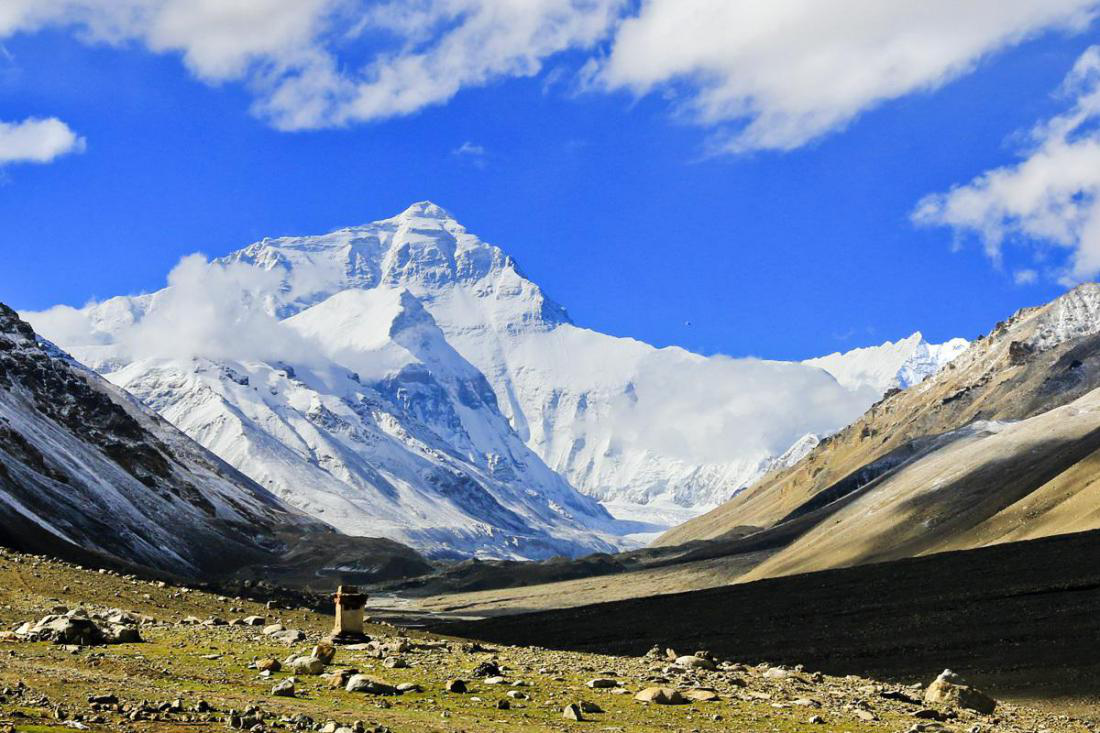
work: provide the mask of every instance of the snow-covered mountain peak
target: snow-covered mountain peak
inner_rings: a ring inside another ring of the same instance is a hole
[[[570,322],[566,310],[546,297],[539,287],[521,274],[514,259],[495,245],[488,244],[469,232],[442,208],[430,202],[418,202],[395,217],[315,236],[266,238],[218,260],[222,265],[244,264],[282,273],[282,292],[273,307],[279,317],[289,316],[343,290],[378,288],[407,289],[427,304],[445,298],[448,318],[458,328],[476,328],[490,322],[512,330],[547,328]]]
[[[432,552],[528,557],[611,548],[620,529],[596,501],[615,507],[622,518],[679,519],[715,506],[780,460],[796,460],[816,439],[846,425],[891,388],[915,383],[947,361],[954,346],[928,344],[919,332],[897,342],[800,364],[700,355],[580,328],[525,275],[506,252],[469,232],[443,209],[425,200],[390,218],[318,235],[263,239],[213,262],[181,262],[164,291],[40,316],[46,334],[152,406],[193,437],[289,502],[351,533],[378,533]],[[171,348],[176,328],[195,331],[185,354]],[[194,371],[196,356],[211,357],[203,372]],[[216,329],[190,329],[198,321],[224,324]],[[240,282],[243,298],[230,292]]]
[[[398,220],[407,221],[417,219],[424,219],[447,220],[457,225],[457,221],[454,218],[447,210],[428,200],[423,200],[412,204],[392,220]]]
[[[904,388],[918,384],[936,372],[964,351],[969,344],[965,339],[957,338],[941,344],[930,344],[918,330],[908,337],[876,346],[857,348],[844,353],[838,352],[825,356],[807,360],[802,363],[822,368],[829,372],[843,385],[852,389],[869,386],[881,393],[893,389]]]

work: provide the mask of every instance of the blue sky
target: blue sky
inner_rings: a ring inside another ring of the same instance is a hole
[[[1098,181],[1085,174],[1056,189],[1081,210],[1046,206],[1051,191],[1034,192],[1023,164],[1038,166],[1058,152],[1087,162],[1094,146],[1090,51],[1097,25],[1077,17],[1066,28],[1022,14],[1026,38],[995,42],[959,69],[857,105],[847,120],[800,128],[779,140],[744,134],[755,122],[772,131],[802,108],[797,88],[777,103],[762,69],[743,93],[733,70],[716,113],[702,73],[654,72],[628,57],[624,25],[607,28],[538,55],[538,73],[489,72],[409,111],[325,112],[324,118],[287,123],[286,112],[258,109],[276,96],[254,68],[242,70],[221,58],[194,61],[189,39],[166,41],[139,27],[108,43],[63,17],[0,26],[0,123],[56,118],[79,139],[44,163],[10,157],[0,168],[0,299],[21,310],[157,289],[179,257],[197,250],[215,257],[264,236],[316,233],[393,215],[415,200],[430,199],[448,209],[473,232],[502,247],[584,327],[707,353],[802,358],[905,336],[919,328],[932,340],[976,336],[1019,307],[1048,301],[1074,282],[1094,277],[1087,220]],[[346,67],[372,63],[380,43],[394,44],[394,24],[379,41],[368,32],[350,48],[321,36],[289,41],[330,50]],[[922,197],[955,187],[965,195],[933,200],[927,226],[910,220]],[[645,3],[611,3],[615,24],[658,11]],[[461,13],[415,42],[429,51],[465,20]],[[729,112],[730,103],[746,99],[775,114]],[[1083,116],[1060,138],[1050,131],[1075,110]],[[603,82],[588,82],[593,64],[602,65]],[[997,186],[970,183],[991,170]],[[1094,2],[1065,3],[1091,14]],[[1018,208],[1021,189],[1030,196],[1024,210]]]

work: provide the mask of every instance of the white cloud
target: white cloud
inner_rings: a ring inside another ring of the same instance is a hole
[[[1026,268],[1015,271],[1013,274],[1013,280],[1016,285],[1025,285],[1034,284],[1038,279],[1038,274],[1036,270],[1029,268]]]
[[[467,140],[450,152],[455,157],[466,161],[478,168],[484,168],[486,165],[486,158],[487,150],[482,146]]]
[[[982,240],[987,254],[999,264],[1006,241],[1015,241],[1033,247],[1038,257],[1046,257],[1050,251],[1064,251],[1068,257],[1059,274],[1064,282],[1074,282],[1093,277],[1100,273],[1100,110],[1100,46],[1092,46],[1078,60],[1063,85],[1062,92],[1073,100],[1067,112],[1040,123],[1031,132],[1029,145],[1020,162],[984,172],[965,185],[956,186],[946,193],[929,195],[920,201],[912,216],[917,224],[950,226],[960,233],[974,233]]]
[[[486,152],[485,148],[483,146],[467,141],[452,151],[453,154],[459,156],[467,155],[477,157],[484,156]]]
[[[496,79],[537,75],[546,57],[571,48],[587,48],[605,37],[624,9],[627,0],[279,0],[7,0],[0,4],[0,38],[48,26],[71,27],[87,41],[117,43],[136,40],[154,52],[180,52],[188,69],[205,82],[245,81],[256,94],[254,110],[283,130],[344,125],[410,114],[427,106],[444,103],[463,88],[488,84]]]
[[[625,88],[641,95],[657,89],[681,93],[681,111],[699,124],[718,127],[717,147],[732,152],[756,149],[791,149],[846,125],[860,113],[888,100],[918,91],[933,89],[968,71],[986,55],[1047,29],[1084,30],[1098,7],[1096,0],[924,0],[914,3],[865,0],[645,0],[638,16],[621,23],[609,58],[595,77],[596,83],[612,89]]]
[[[152,359],[189,359],[289,361],[309,366],[317,361],[317,349],[272,315],[272,298],[281,286],[282,270],[266,270],[238,263],[228,264],[208,263],[201,254],[184,256],[168,276],[168,287],[157,293],[144,312],[134,313],[125,305],[122,316],[107,304],[90,303],[82,310],[60,305],[45,311],[20,314],[46,338],[69,349],[76,349],[97,368],[104,362]]]
[[[340,126],[407,115],[448,101],[464,88],[484,86],[503,79],[539,75],[550,57],[572,49],[587,55],[581,76],[589,88],[664,93],[679,99],[677,108],[699,124],[715,130],[718,147],[725,150],[790,149],[839,128],[880,102],[935,87],[968,71],[986,55],[1052,28],[1079,32],[1090,24],[1100,0],[923,0],[917,3],[870,0],[481,0],[5,0],[0,3],[0,38],[47,27],[66,27],[88,42],[140,44],[154,52],[178,53],[191,73],[209,83],[240,82],[254,93],[254,112],[284,130]],[[547,82],[567,73],[568,62],[547,73]]]
[[[609,425],[614,425],[612,444],[637,446],[693,464],[720,464],[734,459],[759,460],[762,456],[779,454],[807,433],[827,434],[856,419],[880,396],[867,386],[856,391],[847,389],[823,370],[805,365],[717,355],[704,359],[683,360],[675,350],[658,350],[639,361],[632,376],[633,392],[613,400]]]
[[[12,163],[48,163],[65,154],[84,151],[85,140],[72,131],[64,122],[55,118],[29,118],[19,122],[9,123],[0,121],[0,166]]]

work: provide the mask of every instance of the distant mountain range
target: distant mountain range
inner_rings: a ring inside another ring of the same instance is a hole
[[[737,536],[756,543],[768,536],[785,538],[776,551],[742,577],[748,579],[845,566],[1100,528],[1100,284],[1085,283],[1045,306],[1022,309],[971,345],[936,375],[873,406],[866,414],[807,453],[801,460],[773,473],[718,508],[664,534],[657,544],[674,545],[700,540],[725,540]]]
[[[901,341],[797,363],[701,356],[678,348],[659,348],[579,327],[500,249],[473,236],[440,207],[424,201],[389,219],[318,236],[265,239],[211,263],[191,257],[173,271],[167,288],[152,294],[118,297],[85,307],[24,314],[39,331],[289,505],[348,534],[391,538],[440,558],[478,556],[529,559],[628,548],[661,529],[717,506],[770,471],[796,463],[824,437],[848,424],[889,391],[920,383],[956,357],[967,343],[928,344],[919,333]]]

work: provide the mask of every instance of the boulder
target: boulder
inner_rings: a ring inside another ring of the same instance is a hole
[[[445,685],[445,690],[450,693],[461,694],[466,693],[468,689],[466,682],[460,679],[455,679],[451,680],[448,680]]]
[[[634,697],[635,700],[661,705],[665,705],[686,704],[688,701],[679,691],[673,688],[663,687],[649,687],[638,692]]]
[[[992,714],[998,704],[995,700],[984,693],[966,684],[952,670],[946,669],[925,690],[924,699],[926,703],[966,709],[986,715]]]
[[[351,677],[358,673],[358,669],[346,668],[342,668],[324,677],[328,680],[328,686],[333,689],[344,688]]]
[[[716,702],[720,700],[720,697],[714,689],[708,688],[693,688],[682,693],[684,697],[689,700],[701,702]]]
[[[266,618],[261,616],[254,615],[245,617],[241,620],[244,625],[251,626],[264,626],[266,622]]]
[[[717,668],[711,660],[704,657],[692,655],[677,657],[674,663],[678,666],[686,668],[695,669],[713,670]]]
[[[264,671],[277,672],[281,670],[282,666],[281,661],[271,658],[259,659],[255,664],[255,668],[259,671],[263,672]]]
[[[327,642],[322,642],[314,647],[312,651],[312,656],[318,658],[326,665],[328,665],[332,663],[336,653],[335,646]]]
[[[305,637],[304,633],[302,631],[295,629],[284,629],[286,630],[278,631],[270,635],[273,640],[289,644],[297,643],[303,641]]]
[[[392,695],[397,694],[397,690],[394,686],[382,681],[364,674],[355,674],[349,678],[345,689],[349,692],[356,692],[375,695]]]
[[[579,722],[584,720],[580,706],[576,703],[572,703],[564,707],[562,717],[565,719]]]
[[[608,689],[618,687],[620,683],[617,680],[609,678],[596,678],[588,681],[586,684],[589,688],[596,689]]]
[[[323,673],[326,665],[322,660],[312,656],[301,656],[290,659],[286,666],[287,671],[293,674],[307,676],[315,676]]]

